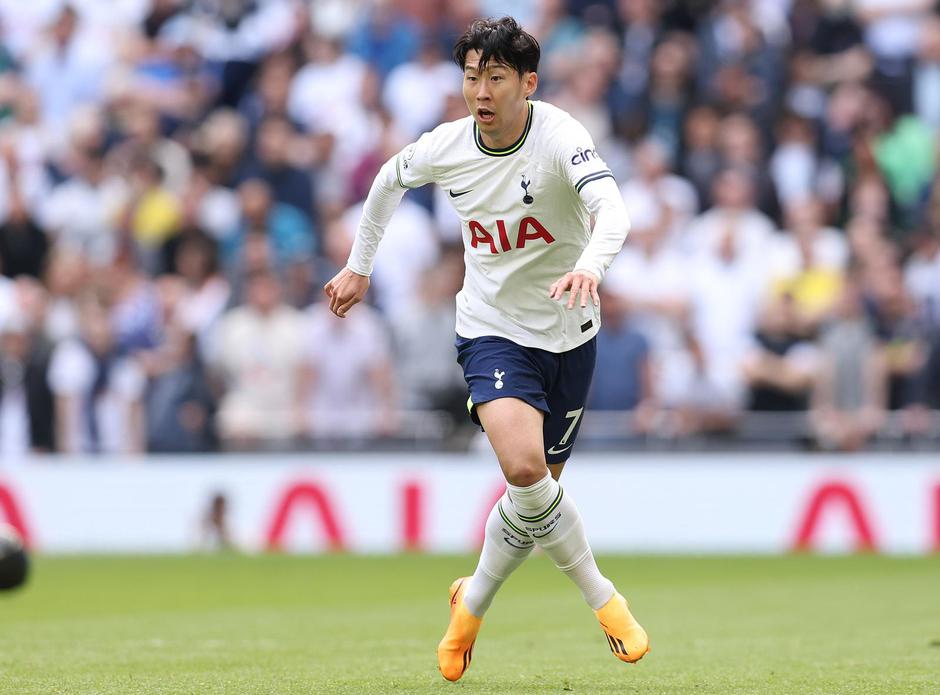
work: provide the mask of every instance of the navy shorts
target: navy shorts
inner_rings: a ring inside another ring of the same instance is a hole
[[[564,353],[555,353],[535,348],[523,347],[505,338],[490,336],[468,339],[458,336],[456,342],[458,361],[462,368],[470,393],[467,407],[474,422],[480,424],[476,411],[477,405],[503,397],[517,398],[544,412],[543,437],[546,460],[549,464],[562,463],[568,459],[579,431],[585,403],[594,370],[596,354],[596,338],[592,339],[580,346]]]

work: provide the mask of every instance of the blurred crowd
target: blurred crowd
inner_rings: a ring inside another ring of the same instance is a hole
[[[940,190],[936,175],[940,122],[940,7],[931,0],[32,0],[0,0],[0,456],[30,452],[185,452],[295,448],[391,438],[415,429],[415,413],[433,413],[459,429],[466,390],[454,358],[453,301],[462,279],[460,225],[439,189],[411,191],[393,218],[376,261],[370,302],[339,321],[323,304],[320,287],[347,259],[365,194],[381,163],[435,124],[465,116],[460,72],[448,58],[453,41],[475,17],[512,14],[539,39],[543,50],[538,96],[567,110],[586,126],[621,186],[633,230],[603,285],[603,321],[590,410],[629,411],[631,433],[665,439],[731,433],[750,412],[808,413],[809,442],[822,449],[853,450],[866,446],[892,419],[908,437],[927,437],[940,402]]]

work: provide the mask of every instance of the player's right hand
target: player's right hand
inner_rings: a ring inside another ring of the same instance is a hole
[[[356,273],[347,268],[343,268],[324,286],[324,290],[330,301],[330,311],[339,317],[344,318],[349,309],[362,300],[370,285],[370,278]]]

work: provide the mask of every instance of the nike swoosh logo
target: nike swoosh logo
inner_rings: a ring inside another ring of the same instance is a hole
[[[574,445],[569,445],[561,449],[556,450],[554,446],[548,449],[547,453],[555,455],[563,453],[569,449]]]
[[[472,192],[473,189],[469,189],[469,190],[457,193],[456,193],[451,190],[448,191],[451,198],[457,198]]]

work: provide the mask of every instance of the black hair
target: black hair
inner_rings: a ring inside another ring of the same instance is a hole
[[[481,19],[474,21],[456,43],[453,50],[453,58],[458,67],[463,71],[467,54],[472,50],[480,50],[479,69],[483,70],[491,60],[511,68],[520,75],[526,72],[537,72],[540,55],[540,47],[538,41],[531,35],[523,30],[512,17],[503,17],[499,19]]]

